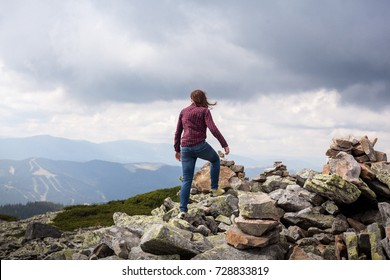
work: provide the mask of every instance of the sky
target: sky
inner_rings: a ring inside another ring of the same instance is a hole
[[[156,143],[172,143],[178,117],[181,109],[189,105],[189,94],[196,89],[206,90],[209,100],[218,102],[211,112],[215,122],[229,144],[232,154],[258,159],[267,158],[292,158],[310,161],[326,160],[325,153],[334,137],[365,136],[379,139],[375,149],[390,153],[390,16],[390,0],[333,0],[321,1],[299,0],[282,1],[274,0],[230,0],[198,1],[172,0],[116,0],[112,1],[0,0],[0,137],[22,137],[44,134],[99,143],[109,141],[130,139]],[[208,139],[215,149],[222,149],[210,133]]]

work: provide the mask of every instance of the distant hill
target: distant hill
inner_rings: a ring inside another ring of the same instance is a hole
[[[157,189],[180,185],[179,177],[181,173],[181,167],[150,163],[142,163],[124,164],[97,160],[85,162],[58,161],[40,158],[32,158],[20,161],[12,160],[0,160],[0,205],[19,203],[26,203],[30,201],[49,201],[66,205],[107,202],[108,201],[122,199]]]
[[[174,160],[173,149],[173,145],[165,144],[158,144],[129,140],[100,143],[94,143],[87,141],[73,140],[45,135],[22,138],[0,138],[0,159],[23,160],[30,158],[45,158],[55,160],[77,161],[82,162],[96,160],[124,163],[143,162],[150,162],[163,163],[171,165],[180,165]]]
[[[180,163],[174,159],[174,155],[173,144],[159,143],[152,143],[140,141],[126,140],[98,143],[94,143],[87,141],[73,140],[45,135],[36,136],[21,138],[0,138],[0,159],[23,160],[30,158],[45,158],[53,160],[60,160],[82,162],[98,160],[122,163],[147,162],[160,163],[176,166],[180,166]],[[293,170],[306,167],[313,168],[313,163],[303,161],[299,159],[264,158],[256,159],[238,155],[239,151],[236,153],[230,154],[228,158],[235,161],[238,164],[243,165],[248,169],[258,169],[257,175],[263,168],[272,167],[274,160],[280,160],[287,161],[288,167]],[[198,166],[203,165],[204,161],[198,160]],[[218,145],[215,149],[219,149]]]

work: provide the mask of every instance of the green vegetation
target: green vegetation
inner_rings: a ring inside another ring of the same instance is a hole
[[[9,222],[13,221],[17,221],[19,219],[15,217],[10,215],[0,214],[0,220]]]
[[[86,205],[69,206],[64,208],[62,212],[58,214],[54,221],[54,225],[64,231],[70,231],[81,227],[100,226],[108,226],[113,225],[113,214],[116,212],[121,212],[126,213],[129,215],[149,215],[152,210],[160,206],[166,197],[171,197],[173,201],[179,201],[177,194],[180,188],[179,186],[173,188],[161,189],[132,197],[125,200],[111,201],[106,204]]]
[[[43,201],[37,201],[35,202],[29,202],[25,205],[21,204],[9,204],[0,206],[0,213],[2,214],[16,217],[20,219],[24,219],[29,218],[36,215],[42,214],[48,212],[53,212],[63,209],[64,205],[51,202]]]

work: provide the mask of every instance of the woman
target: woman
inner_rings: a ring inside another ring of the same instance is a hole
[[[211,162],[210,169],[211,189],[212,195],[216,196],[224,193],[223,189],[218,189],[218,185],[220,169],[220,160],[218,155],[215,151],[206,141],[206,130],[208,128],[224,149],[226,156],[230,151],[228,144],[214,123],[209,108],[217,103],[211,103],[207,100],[206,93],[201,90],[196,90],[191,93],[191,100],[192,104],[182,110],[179,116],[174,142],[175,154],[175,158],[182,162],[183,178],[180,194],[180,211],[179,218],[184,219],[187,212],[191,186],[194,174],[195,164],[198,157]],[[184,129],[183,136],[181,135]]]

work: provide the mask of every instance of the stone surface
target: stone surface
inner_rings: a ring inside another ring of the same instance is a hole
[[[114,224],[118,227],[123,227],[127,228],[132,232],[136,233],[140,236],[142,236],[145,230],[146,229],[152,225],[157,224],[159,224],[163,222],[162,218],[157,216],[136,215],[130,216],[125,213],[117,212],[113,215]]]
[[[331,215],[325,215],[320,213],[319,211],[312,208],[306,208],[296,213],[292,212],[285,213],[283,219],[294,225],[297,225],[302,228],[306,230],[312,227],[317,227],[321,229],[327,229],[331,228],[334,222],[335,218]]]
[[[352,232],[344,232],[343,237],[346,245],[348,258],[350,260],[358,260],[359,257],[358,252],[358,239],[356,233]]]
[[[210,177],[210,166],[206,164],[200,170],[195,173],[192,186],[198,190],[198,192],[206,192],[206,193],[210,191],[211,182]],[[230,179],[237,175],[236,174],[236,173],[226,166],[221,166],[220,169],[219,184],[219,188],[226,189],[231,188]]]
[[[237,260],[241,261],[246,260],[279,260],[284,259],[285,252],[282,247],[276,244],[268,246],[261,248],[252,248],[244,250],[237,249],[229,245],[224,242],[224,243],[214,247],[213,249],[197,255],[197,256],[191,259],[196,260]]]
[[[385,260],[386,258],[383,252],[382,246],[381,243],[382,238],[381,235],[381,231],[378,224],[377,223],[373,223],[367,227],[367,231],[369,235],[371,250],[371,256],[373,260]]]
[[[376,178],[381,182],[387,185],[387,186],[390,190],[390,163],[388,162],[379,162],[377,163],[373,163],[371,164],[371,168],[374,172],[376,174]]]
[[[50,237],[59,238],[62,234],[60,230],[59,230],[55,227],[50,225],[38,222],[32,222],[27,225],[25,236],[25,239],[29,240],[32,239]]]
[[[287,212],[295,212],[312,206],[312,205],[306,198],[310,196],[309,192],[298,185],[289,185],[278,200],[277,203],[278,206]]]
[[[306,181],[304,188],[332,200],[336,202],[348,204],[353,202],[357,200],[361,193],[361,191],[353,184],[345,180],[339,176],[334,174],[330,175],[318,174],[311,179]]]
[[[145,252],[154,254],[159,255],[172,255],[177,254],[184,258],[190,258],[200,253],[200,252],[192,242],[191,243],[192,234],[180,230],[172,226],[165,224],[155,224],[150,227],[145,233],[142,237],[140,245],[141,249]]]
[[[373,147],[373,145],[370,140],[369,140],[367,136],[365,136],[360,139],[360,143],[366,155],[369,157],[370,161],[375,162],[376,160],[376,156],[375,151]]]
[[[351,181],[358,180],[360,176],[361,169],[360,165],[355,159],[352,155],[348,154],[345,152],[340,152],[335,156],[337,157],[329,159],[330,172],[339,176],[346,180]]]
[[[264,193],[241,193],[238,197],[239,201],[238,204],[240,212],[240,215],[246,218],[253,219],[266,219],[279,220],[280,216],[280,212],[278,210],[275,205],[276,201],[272,200],[269,195]]]
[[[240,216],[236,218],[235,222],[238,228],[245,233],[251,235],[260,237],[261,236],[268,231],[273,229],[279,225],[279,222],[271,220],[251,219],[245,219],[244,217]]]
[[[258,247],[264,247],[271,244],[277,243],[279,240],[279,231],[280,230],[276,229],[269,231],[260,237],[246,234],[237,227],[233,225],[226,233],[225,239],[227,243],[233,246],[238,249],[244,249]]]

